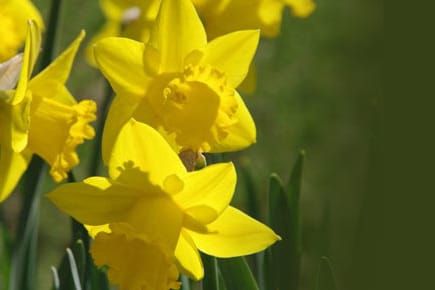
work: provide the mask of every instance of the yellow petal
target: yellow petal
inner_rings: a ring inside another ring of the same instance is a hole
[[[88,225],[84,225],[84,226],[88,232],[89,235],[94,239],[97,234],[101,232],[109,233],[111,232],[110,225],[108,224],[103,224],[105,225],[94,226]]]
[[[244,80],[246,76],[258,45],[259,38],[260,34],[259,30],[247,30],[245,31],[239,31],[227,34],[217,38],[208,43],[202,63],[215,66],[226,74],[228,86],[235,88]]]
[[[1,3],[0,20],[1,18],[0,34],[2,37],[2,44],[0,47],[0,62],[5,60],[15,55],[22,46],[26,38],[27,24],[27,19],[32,19],[42,30],[44,26],[43,23],[42,18],[39,12],[30,0],[9,0],[7,1],[0,1]]]
[[[130,167],[137,168],[148,175],[148,177],[152,184],[162,187],[166,178],[171,175],[179,175],[181,178],[186,172],[184,166],[176,154],[159,133],[149,126],[131,119],[128,123],[126,123],[120,132],[114,144],[109,163],[109,174],[113,179],[117,179],[120,175],[123,169]],[[139,180],[135,182],[143,182]]]
[[[115,21],[108,20],[104,25],[94,36],[89,42],[89,43],[86,49],[86,57],[88,61],[92,66],[96,66],[96,61],[94,55],[94,44],[103,39],[109,37],[115,37],[120,35],[120,31],[121,27],[119,22]]]
[[[70,94],[57,94],[53,91],[53,87],[47,84],[47,82],[57,83],[62,85],[65,84],[69,76],[74,59],[81,42],[85,36],[84,30],[82,30],[77,38],[71,43],[67,49],[62,52],[54,61],[35,77],[30,81],[29,86],[30,90],[39,92],[38,94],[47,98],[54,98],[65,104],[74,105],[76,102]]]
[[[256,127],[251,115],[248,110],[245,104],[239,94],[235,91],[235,96],[238,104],[238,108],[234,118],[238,120],[234,125],[227,128],[228,136],[219,143],[214,146],[210,152],[215,152],[213,153],[222,152],[235,151],[243,149],[251,145],[256,142]]]
[[[41,43],[41,33],[37,25],[34,21],[30,20],[28,22],[28,30],[24,52],[22,65],[20,77],[17,87],[15,96],[12,102],[13,105],[20,103],[25,97],[27,89],[28,81],[32,73],[39,51]]]
[[[291,11],[294,16],[302,18],[305,18],[311,15],[315,9],[316,8],[316,4],[311,0],[286,0],[285,3],[291,7]]]
[[[92,225],[102,225],[113,222],[121,222],[126,220],[130,210],[135,204],[141,193],[119,185],[111,183],[108,179],[101,177],[92,177],[86,179],[82,182],[64,184],[58,187],[46,196],[63,211],[70,215],[83,224]]]
[[[197,232],[190,230],[186,230],[193,240],[195,244],[202,252],[218,257],[232,257],[252,254],[263,250],[281,238],[265,225],[259,222],[238,210],[230,206],[222,214],[216,221],[207,226],[209,232],[203,233]]]
[[[202,279],[204,275],[204,271],[200,255],[194,243],[188,234],[182,229],[175,252],[175,256],[177,260],[177,266],[181,273],[188,276],[193,279],[198,280]]]
[[[121,129],[128,121],[132,116],[140,102],[140,98],[130,95],[127,94],[123,95],[117,95],[113,100],[108,113],[104,126],[102,141],[102,155],[104,164],[108,165],[114,143]]]
[[[257,75],[255,63],[253,62],[249,68],[248,72],[245,78],[242,83],[238,86],[238,90],[246,94],[252,94],[256,91],[257,83]]]
[[[144,44],[130,39],[124,38],[109,37],[101,40],[96,43],[94,47],[94,54],[97,65],[103,74],[109,81],[112,87],[117,94],[132,94],[138,96],[145,96],[148,80],[143,69],[143,62]]]
[[[161,72],[181,72],[184,67],[184,60],[186,56],[194,50],[204,48],[207,42],[206,35],[202,24],[191,1],[182,0],[184,1],[163,0],[161,6],[160,11],[157,17],[156,24],[151,33],[150,40],[150,44],[158,50],[161,56]]]
[[[185,179],[185,186],[182,192],[173,196],[174,199],[185,212],[187,214],[202,224],[208,224],[217,218],[228,206],[233,196],[236,183],[236,174],[235,169],[232,163],[221,163],[208,166],[201,170],[188,173]]]
[[[15,188],[21,177],[27,168],[28,164],[30,161],[32,155],[27,151],[16,153],[11,150],[4,147],[0,145],[0,202],[7,198]]]
[[[21,152],[27,146],[28,142],[28,137],[30,122],[31,97],[31,93],[28,91],[26,91],[24,97],[21,102],[14,105],[10,106],[11,112],[10,111],[11,123],[11,141],[12,147],[15,152]]]

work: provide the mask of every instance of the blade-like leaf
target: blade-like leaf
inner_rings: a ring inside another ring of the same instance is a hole
[[[290,178],[287,190],[284,188],[280,179],[277,175],[273,174],[270,179],[269,192],[269,221],[272,228],[282,237],[282,241],[272,246],[271,250],[267,252],[264,263],[265,263],[266,281],[267,289],[299,289],[301,250],[301,237],[300,214],[299,204],[304,152],[301,152],[293,169]]]
[[[60,285],[59,276],[57,270],[54,266],[51,266],[51,270],[53,281],[53,288],[54,290],[58,290],[60,289]]]
[[[66,251],[69,263],[70,268],[70,272],[73,280],[75,290],[82,290],[80,278],[79,274],[79,270],[78,270],[76,261],[72,252],[71,249],[67,248]]]
[[[4,285],[4,288],[8,288],[7,287],[9,283],[10,265],[11,260],[10,257],[10,240],[6,225],[1,220],[0,225],[0,279],[0,285]]]
[[[37,240],[40,209],[40,199],[41,189],[45,175],[45,165],[40,157],[34,156],[26,173],[25,178],[24,190],[26,194],[24,200],[23,205],[21,209],[17,235],[11,262],[9,290],[19,289],[26,290],[34,289],[36,274],[36,260]]]
[[[220,270],[227,290],[259,290],[258,286],[246,261],[243,256],[234,258],[218,259],[218,265]]]
[[[202,254],[202,259],[204,266],[205,273],[204,274],[203,284],[203,288],[209,290],[219,290],[219,271],[218,267],[217,260],[216,258],[205,254]]]
[[[325,256],[321,258],[319,269],[317,276],[316,285],[315,290],[337,290],[335,276],[332,269],[330,261],[327,257],[326,258]]]
[[[294,238],[295,244],[295,250],[299,252],[301,251],[301,238],[300,215],[300,206],[299,208],[301,189],[303,168],[305,156],[305,152],[301,151],[295,164],[292,171],[287,188],[287,198],[288,206],[290,210],[291,220],[291,233]]]

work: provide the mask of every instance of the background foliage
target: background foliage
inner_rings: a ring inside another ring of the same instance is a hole
[[[372,140],[375,134],[374,117],[378,108],[377,100],[381,97],[380,45],[382,38],[383,6],[378,0],[319,0],[317,9],[310,18],[303,20],[290,17],[290,12],[286,9],[280,37],[276,39],[263,39],[256,57],[258,84],[257,91],[252,95],[243,95],[257,125],[258,143],[246,151],[224,156],[235,161],[240,178],[235,203],[246,210],[250,209],[250,188],[245,175],[250,176],[258,204],[265,205],[270,173],[275,172],[286,182],[300,150],[304,149],[306,153],[302,187],[300,212],[302,225],[302,264],[301,289],[315,289],[318,269],[325,263],[331,264],[336,277],[338,289],[352,289],[361,213],[368,174]],[[49,289],[51,282],[50,265],[58,265],[69,242],[69,218],[58,211],[48,200],[43,198],[41,202],[42,212],[39,239],[39,263],[36,289]],[[64,1],[58,35],[57,52],[61,51],[82,29],[86,30],[89,39],[103,21],[97,1],[81,0]],[[89,67],[85,61],[83,45],[76,61],[69,83],[69,88],[77,98],[91,97],[100,100],[104,94],[105,83],[98,71]],[[2,207],[11,229],[16,228],[16,218],[21,196],[15,193]],[[78,179],[82,178],[91,156],[92,141],[80,147],[82,163],[74,172]],[[47,20],[50,0],[35,0]],[[265,221],[268,213],[265,206],[256,213],[259,219]],[[47,177],[45,186],[48,190],[54,186]],[[321,256],[329,256],[329,262],[322,261]]]

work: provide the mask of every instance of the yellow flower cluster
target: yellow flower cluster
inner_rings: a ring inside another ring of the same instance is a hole
[[[242,150],[257,141],[255,124],[237,89],[247,76],[261,35],[274,36],[278,33],[283,8],[289,5],[296,16],[306,17],[314,10],[312,0],[223,0],[219,1],[195,0],[158,0],[152,1],[100,0],[107,22],[101,33],[93,38],[87,52],[89,59],[99,68],[114,90],[115,96],[104,124],[102,148],[103,161],[108,167],[109,177],[90,177],[80,182],[63,184],[47,195],[62,210],[84,224],[94,241],[90,250],[96,265],[109,267],[108,278],[122,290],[157,290],[180,289],[179,272],[197,280],[204,278],[204,271],[199,251],[218,257],[231,257],[251,254],[263,250],[281,238],[270,229],[230,205],[236,185],[236,172],[232,162],[209,165],[195,171],[195,166],[202,154]],[[50,172],[55,181],[61,181],[79,161],[75,146],[96,135],[89,123],[95,120],[96,105],[92,100],[75,101],[65,86],[75,55],[84,36],[84,32],[50,65],[33,78],[32,73],[40,48],[42,22],[32,7],[26,9],[30,14],[21,16],[29,19],[24,53],[15,55],[22,43],[23,20],[10,14],[12,5],[31,5],[23,0],[0,1],[0,16],[8,15],[1,29],[7,30],[5,44],[0,45],[0,56],[7,60],[0,64],[0,201],[6,198],[15,187],[26,168],[33,153],[39,154],[51,167]],[[205,22],[204,26],[196,9],[200,10]],[[242,12],[248,17],[234,17]]]
[[[70,46],[46,68],[34,77],[31,76],[40,50],[41,34],[39,27],[35,21],[29,19],[24,54],[19,54],[5,62],[0,64],[0,202],[8,197],[15,187],[26,169],[33,154],[37,154],[51,165],[50,173],[55,181],[59,182],[66,178],[68,171],[80,162],[75,148],[86,139],[91,139],[95,136],[94,129],[88,124],[96,118],[96,103],[91,100],[84,100],[78,103],[64,85],[69,75],[74,57],[85,34],[83,31]]]

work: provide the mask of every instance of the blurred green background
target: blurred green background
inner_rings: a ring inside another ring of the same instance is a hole
[[[259,193],[258,200],[264,204],[270,174],[276,171],[286,182],[299,151],[304,148],[306,155],[302,192],[301,208],[303,227],[302,289],[314,289],[315,278],[321,255],[329,256],[337,279],[338,289],[354,289],[353,271],[363,204],[373,140],[375,133],[375,118],[378,107],[378,101],[382,94],[381,79],[381,43],[383,36],[383,3],[376,0],[319,0],[317,9],[309,19],[298,19],[291,16],[289,10],[284,11],[281,35],[275,39],[262,39],[256,58],[257,70],[257,91],[252,95],[243,95],[257,125],[257,144],[240,153],[228,154],[224,158],[234,160],[238,168],[249,168]],[[39,246],[40,266],[38,270],[38,286],[34,289],[47,289],[51,283],[50,265],[57,266],[69,242],[69,219],[44,198],[42,202],[41,228]],[[58,36],[57,53],[66,47],[77,35],[81,29],[85,29],[89,39],[102,23],[103,19],[96,0],[70,0],[64,2]],[[78,56],[68,84],[70,89],[77,98],[92,98],[100,101],[104,94],[105,83],[98,71],[88,66],[84,59],[84,44]],[[79,179],[85,177],[83,173],[89,164],[92,141],[80,147],[82,163],[74,172]],[[19,195],[14,195],[3,205],[13,229],[16,205],[21,201]],[[246,207],[246,189],[240,177],[235,203],[241,207]],[[47,20],[50,0],[35,0]],[[47,180],[47,191],[54,186]],[[264,220],[265,210],[259,218]]]

